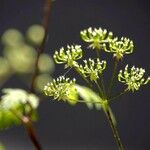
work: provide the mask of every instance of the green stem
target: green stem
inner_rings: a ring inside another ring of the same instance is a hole
[[[100,58],[100,54],[99,51],[101,50],[97,49],[96,50],[96,54],[98,58]]]
[[[108,103],[103,107],[103,109],[104,111],[108,121],[111,127],[115,141],[118,147],[118,150],[124,150],[124,148],[119,135],[116,125],[114,124],[112,116],[109,108]]]
[[[115,59],[114,66],[112,76],[110,82],[108,90],[108,97],[112,96],[111,95],[111,91],[113,86],[114,79],[116,74],[118,63],[117,59],[116,61]]]
[[[101,75],[100,80],[102,87],[103,93],[104,91],[104,95],[106,98],[106,93],[105,86],[104,82],[103,75]]]
[[[73,67],[73,68],[82,78],[87,84],[91,89],[93,85],[89,82],[90,81],[86,79],[80,72],[77,67]]]
[[[79,100],[69,99],[71,101],[81,103],[88,103],[97,104],[101,104],[102,106],[102,102],[99,101],[95,102],[87,101],[83,100]]]
[[[100,97],[102,96],[102,98],[104,98],[104,94],[103,90],[97,81],[95,81],[96,84],[98,88]]]
[[[128,88],[126,88],[126,89],[115,96],[109,99],[109,101],[115,100],[117,98],[125,94],[128,90]]]

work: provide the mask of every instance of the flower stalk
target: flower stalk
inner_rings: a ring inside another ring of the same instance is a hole
[[[117,71],[118,62],[119,61],[115,60],[114,65],[112,76],[110,82],[108,90],[108,97],[109,95],[108,99],[111,95],[111,91],[113,87],[113,84],[115,76]]]
[[[105,100],[105,102],[103,106],[103,110],[106,116],[110,126],[112,130],[113,135],[116,143],[118,147],[118,150],[124,150],[124,148],[120,137],[119,134],[118,130],[113,120],[110,109],[109,105],[107,100]]]

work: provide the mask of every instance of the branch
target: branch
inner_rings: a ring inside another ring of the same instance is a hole
[[[39,73],[38,64],[40,56],[44,51],[47,38],[48,34],[49,21],[51,8],[51,2],[53,1],[49,0],[45,0],[44,2],[43,13],[42,25],[43,25],[45,32],[43,40],[41,44],[37,49],[38,51],[37,58],[35,64],[34,72],[33,72],[31,84],[30,91],[31,93],[35,93],[35,87],[34,89],[35,81],[35,80]],[[36,132],[32,124],[32,121],[31,121],[29,116],[25,117],[24,118],[23,116],[22,121],[27,131],[28,135],[30,138],[36,149],[37,150],[42,150],[42,148],[38,139],[36,135]]]
[[[31,121],[29,116],[25,116],[12,109],[10,111],[21,121],[27,131],[29,138],[30,136],[31,141],[35,147],[36,149],[37,150],[42,150],[42,148],[36,134],[36,132],[32,124],[32,121]]]
[[[30,138],[36,149],[37,150],[42,150],[42,148],[39,141],[38,140],[36,133],[36,131],[35,131],[33,126],[32,123],[29,118],[24,116],[22,119],[22,121],[27,131],[28,135]]]
[[[43,15],[42,24],[44,28],[45,32],[45,34],[43,40],[41,44],[37,49],[38,50],[37,59],[36,59],[34,72],[32,78],[30,90],[30,92],[35,93],[34,84],[35,86],[35,80],[37,76],[39,73],[38,64],[40,56],[44,51],[47,38],[48,34],[49,20],[50,16],[51,8],[52,1],[50,0],[45,0],[44,6],[43,9]]]

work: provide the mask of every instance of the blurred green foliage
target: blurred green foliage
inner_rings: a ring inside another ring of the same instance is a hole
[[[5,149],[2,143],[0,143],[0,150],[5,150]]]
[[[20,44],[24,43],[24,38],[22,34],[21,35],[21,31],[20,33],[17,29],[12,29],[14,28],[10,29],[9,29],[4,32],[2,36],[2,43],[7,46],[14,47],[17,45],[22,45]]]
[[[3,94],[1,97],[0,104],[0,130],[9,128],[10,127],[14,125],[18,125],[21,124],[21,120],[16,116],[20,115],[18,116],[24,116],[22,115],[26,114],[30,113],[30,118],[31,116],[32,121],[35,121],[37,117],[36,118],[37,111],[36,111],[39,104],[39,99],[36,95],[29,93],[22,89],[12,89],[8,88],[10,89],[4,89],[2,90]]]
[[[5,82],[9,80],[9,78],[15,75],[20,78],[28,86],[30,86],[33,72],[34,72],[36,63],[37,55],[37,51],[44,37],[44,28],[40,25],[31,25],[27,30],[24,36],[21,32],[16,29],[9,29],[5,31],[1,37],[1,41],[3,45],[3,49],[2,54],[0,57],[0,86],[3,86]],[[39,99],[36,95],[29,93],[22,89],[14,89],[8,88],[10,89],[3,89],[2,92],[3,94],[0,99],[0,130],[8,128],[12,126],[21,124],[21,119],[17,116],[23,116],[29,113],[29,116],[32,121],[36,121],[37,117],[37,108],[39,104]],[[39,73],[35,80],[35,90],[40,93],[42,92],[45,84],[51,81],[51,77],[50,75],[54,70],[54,63],[52,57],[45,53],[40,55],[38,65]],[[3,146],[0,143],[0,150],[4,150]]]
[[[5,79],[9,77],[11,70],[10,64],[9,63],[7,59],[3,57],[0,57],[0,83],[2,84],[5,80]]]
[[[26,34],[28,41],[34,45],[37,46],[41,44],[44,37],[45,32],[42,26],[40,25],[33,25],[29,27]]]
[[[34,70],[37,53],[37,49],[38,47],[41,43],[44,37],[44,30],[42,26],[36,24],[31,26],[26,30],[25,37],[21,32],[16,29],[9,29],[4,32],[1,38],[1,41],[3,45],[3,49],[2,56],[0,56],[0,84],[1,86],[14,74],[19,76],[23,80],[25,84],[29,84],[30,80],[31,81],[31,77]],[[36,80],[35,87],[36,91],[42,92],[42,90],[44,86],[47,82],[51,80],[50,74],[53,72],[54,68],[54,64],[53,59],[47,54],[45,53],[40,56],[38,66],[40,73]],[[26,82],[29,77],[30,79],[28,82]]]

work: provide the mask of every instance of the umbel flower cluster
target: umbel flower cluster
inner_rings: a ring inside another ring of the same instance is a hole
[[[65,76],[60,76],[60,77],[55,80],[55,78],[52,82],[47,84],[44,88],[45,94],[49,96],[53,96],[55,100],[56,99],[66,101],[68,100],[69,102],[69,100],[72,101],[74,100],[75,102],[75,99],[73,99],[73,95],[76,95],[76,91],[74,87],[76,79],[75,81],[75,79],[71,80],[68,78],[63,77]]]
[[[128,71],[128,66],[127,64],[124,71],[124,73],[121,69],[118,75],[118,80],[123,83],[124,83],[128,86],[128,90],[130,90],[134,92],[135,90],[139,90],[140,86],[143,85],[147,84],[150,80],[150,77],[149,77],[146,79],[143,78],[145,71],[144,69],[140,68],[135,68],[134,66],[129,70]]]
[[[97,51],[97,58],[95,59],[90,58],[84,61],[83,56],[83,51],[80,45],[67,45],[67,47],[62,47],[59,51],[55,51],[54,58],[55,62],[59,64],[65,64],[65,68],[71,68],[79,74],[88,85],[87,86],[92,89],[97,89],[95,94],[99,95],[99,102],[101,103],[105,100],[111,99],[109,91],[111,91],[114,83],[115,76],[117,76],[117,69],[118,71],[117,65],[123,58],[127,53],[127,55],[133,53],[134,46],[133,41],[128,38],[124,37],[118,38],[119,37],[114,37],[112,32],[108,32],[106,29],[98,28],[93,28],[89,28],[84,30],[80,32],[82,40],[89,44],[88,48],[90,48]],[[80,102],[78,95],[71,98],[71,95],[77,95],[78,92],[80,96],[84,102],[85,97],[81,95],[75,83],[75,79],[72,80],[63,76],[61,76],[46,85],[44,89],[44,93],[48,96],[52,96],[56,99],[66,101],[72,100]],[[125,69],[119,71],[118,76],[118,81],[125,85],[124,91],[130,91],[134,92],[138,90],[141,86],[149,83],[150,77],[144,79],[145,70],[141,68],[135,68],[134,66],[130,68],[126,65]],[[103,79],[103,74],[107,67],[107,60],[101,60],[100,55],[101,52],[111,53],[113,57],[115,63],[114,68],[110,82],[109,86],[106,89]],[[84,62],[78,62],[79,59],[83,59]],[[108,89],[108,91],[105,90]]]
[[[86,78],[87,78],[89,77],[91,81],[95,81],[96,83],[96,81],[102,73],[103,71],[106,67],[106,61],[100,61],[100,60],[98,57],[96,61],[94,61],[94,60],[90,58],[87,60],[82,61],[84,62],[84,66],[82,65],[78,65],[78,69],[81,74]]]
[[[108,44],[109,39],[112,39],[113,33],[111,32],[107,32],[107,31],[105,28],[104,30],[100,28],[98,29],[94,28],[93,30],[91,27],[87,29],[80,32],[81,34],[81,38],[86,42],[90,44],[89,47],[93,49],[101,49],[105,47],[106,45],[107,42]]]
[[[67,50],[66,50],[62,47],[59,52],[57,51],[55,51],[54,58],[55,62],[59,64],[63,64],[62,63],[66,64],[66,67],[69,67],[76,66],[77,62],[76,64],[76,60],[80,59],[81,57],[82,59],[82,50],[80,45],[74,45],[76,46],[70,45],[72,46],[67,45]]]

